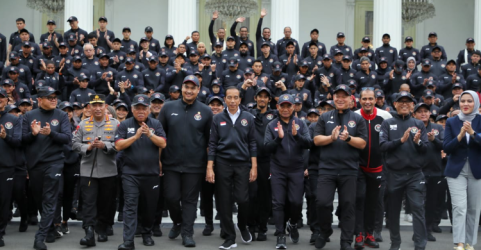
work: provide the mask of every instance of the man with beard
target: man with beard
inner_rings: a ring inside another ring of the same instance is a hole
[[[240,44],[239,50],[240,54],[239,61],[239,69],[244,70],[247,68],[252,67],[253,64],[255,60],[255,58],[249,54],[249,50],[248,43],[241,41]]]

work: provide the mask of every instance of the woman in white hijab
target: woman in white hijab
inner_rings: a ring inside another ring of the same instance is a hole
[[[479,108],[480,104],[478,94],[473,91],[464,91],[459,98],[459,104],[461,111],[458,116],[447,119],[445,133],[445,137],[443,145],[444,151],[448,156],[448,160],[445,172],[447,179],[452,202],[453,226],[453,240],[457,250],[474,250],[473,246],[477,243],[478,227],[481,209],[481,197],[480,193],[481,187],[481,118],[479,114]]]

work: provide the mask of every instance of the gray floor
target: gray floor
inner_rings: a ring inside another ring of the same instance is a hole
[[[30,226],[26,233],[18,233],[18,222],[14,221],[9,224],[7,228],[7,233],[4,238],[6,245],[4,249],[32,249],[34,236],[37,226]],[[70,233],[59,239],[54,243],[47,244],[49,250],[54,249],[85,249],[79,243],[80,238],[84,236],[84,232],[81,228],[81,223],[76,221],[69,223]],[[185,249],[181,244],[180,238],[173,240],[168,239],[167,235],[172,225],[171,223],[165,223],[162,229],[164,236],[160,237],[153,237],[156,245],[152,247],[143,246],[141,238],[135,238],[136,249]],[[203,225],[196,222],[194,239],[197,243],[196,249],[216,249],[224,242],[219,236],[219,224],[215,225],[214,235],[210,236],[202,236]],[[437,239],[437,242],[429,242],[426,249],[438,250],[439,249],[452,249],[452,236],[449,232],[449,227],[442,226],[443,234],[434,234]],[[268,240],[264,242],[253,242],[249,244],[243,244],[239,238],[237,239],[238,249],[275,249],[274,227],[269,225]],[[122,243],[122,224],[117,222],[114,226],[114,235],[109,237],[109,241],[104,243],[97,243],[96,247],[91,249],[117,249],[118,245]],[[300,231],[301,238],[299,244],[294,244],[288,241],[288,249],[315,249],[314,245],[309,245],[308,241],[311,233],[308,227],[304,226]],[[413,249],[412,234],[412,227],[408,226],[402,226],[401,231],[403,242],[402,249]],[[331,236],[331,242],[327,244],[324,249],[329,250],[340,249],[339,244],[340,230],[335,228],[333,236]],[[389,234],[387,230],[383,231],[384,242],[380,243],[380,249],[389,249]]]

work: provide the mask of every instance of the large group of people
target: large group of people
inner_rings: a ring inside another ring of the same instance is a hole
[[[205,217],[204,236],[213,235],[215,218],[220,220],[221,249],[236,248],[239,237],[243,243],[267,240],[268,223],[275,225],[275,248],[287,249],[287,239],[299,244],[304,197],[307,205],[307,222],[312,233],[309,243],[321,250],[332,239],[334,210],[339,219],[341,249],[379,248],[384,221],[390,232],[391,250],[401,249],[400,218],[403,205],[408,219],[412,217],[414,250],[426,249],[427,241],[437,241],[432,233],[439,233],[441,218],[450,214],[455,250],[472,250],[476,243],[481,207],[481,197],[477,192],[481,187],[481,126],[479,94],[481,83],[480,51],[474,49],[475,41],[470,37],[455,60],[449,60],[434,31],[428,34],[429,43],[419,50],[413,47],[413,37],[406,37],[404,49],[390,46],[390,33],[382,36],[383,46],[373,49],[369,37],[362,38],[361,47],[355,50],[345,44],[345,33],[337,32],[337,43],[329,48],[319,40],[319,30],[312,29],[309,42],[301,44],[291,36],[291,27],[284,27],[284,38],[272,41],[270,28],[261,26],[267,11],[262,9],[254,41],[247,26],[236,27],[246,19],[236,18],[228,36],[225,29],[212,30],[219,14],[214,11],[209,28],[210,45],[199,42],[201,34],[195,30],[179,45],[167,34],[163,43],[153,37],[153,29],[148,25],[139,43],[130,39],[131,27],[124,27],[120,38],[108,29],[107,17],[99,17],[97,30],[88,32],[80,28],[77,16],[67,18],[71,28],[62,34],[56,32],[56,20],[47,20],[48,31],[37,42],[21,17],[16,20],[17,29],[8,40],[0,33],[0,151],[3,158],[0,162],[0,247],[5,246],[5,230],[12,216],[20,217],[19,232],[25,232],[29,225],[38,225],[33,247],[38,250],[47,250],[47,244],[69,233],[69,219],[81,220],[85,234],[79,245],[90,247],[108,240],[118,211],[117,221],[123,221],[123,241],[118,250],[135,249],[134,238],[141,235],[143,245],[154,246],[153,236],[162,236],[161,220],[168,213],[174,223],[168,235],[171,240],[181,236],[184,247],[195,247],[194,228],[200,196],[201,215]],[[338,206],[333,206],[337,190]],[[237,224],[233,220],[234,210],[237,214]]]

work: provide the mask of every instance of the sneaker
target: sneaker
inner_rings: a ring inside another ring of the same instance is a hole
[[[398,245],[390,245],[392,246],[388,249],[391,250],[401,250],[400,246]]]
[[[62,234],[68,234],[70,233],[67,222],[63,223],[61,223],[61,230]]]
[[[412,223],[412,215],[410,214],[405,214],[404,219],[404,221]]]
[[[256,241],[265,241],[267,240],[267,236],[266,232],[259,232],[257,236]]]
[[[192,236],[183,236],[182,239],[182,245],[184,245],[186,247],[195,247],[196,245],[195,241],[193,240]]]
[[[178,224],[174,224],[172,228],[169,233],[169,236],[167,236],[171,239],[174,239],[178,237],[180,235],[181,231],[181,225],[180,223]]]
[[[276,249],[287,249],[286,242],[286,238],[284,234],[280,234],[277,238]]]
[[[383,242],[383,238],[382,237],[381,232],[377,232],[375,230],[373,235],[374,237],[376,242]]]
[[[309,241],[310,244],[313,245],[318,237],[319,237],[320,234],[316,232],[312,234],[311,233],[311,237]]]
[[[44,242],[40,241],[35,241],[34,244],[33,248],[37,250],[47,250],[47,247]]]
[[[208,236],[212,235],[212,233],[214,230],[214,226],[210,224],[206,224],[204,229],[202,233],[204,236]]]
[[[152,227],[153,236],[157,237],[161,237],[163,234],[160,228],[160,224],[154,224],[153,229]]]
[[[369,247],[372,248],[379,248],[379,243],[376,241],[374,236],[369,233],[367,233],[367,234],[364,241],[364,245]]]
[[[145,234],[147,235],[142,235],[143,243],[146,246],[154,246],[155,244],[155,243],[151,237],[150,234]]]
[[[427,232],[427,239],[428,241],[432,241],[432,242],[436,241],[436,239],[432,234],[431,232]]]
[[[474,248],[468,244],[465,245],[465,250],[474,250]]]
[[[55,231],[49,231],[47,234],[45,241],[45,242],[50,243],[56,242],[55,241],[57,237],[56,236],[56,235]]]
[[[248,243],[252,241],[252,236],[249,231],[245,228],[241,230],[238,226],[238,224],[236,224],[236,229],[240,232],[242,241],[245,243]]]
[[[53,228],[55,229],[54,231],[56,238],[61,238],[63,236],[62,229],[61,225],[57,225]]]
[[[321,249],[326,245],[326,241],[323,236],[320,236],[316,239],[315,244],[315,248],[320,249]]]
[[[237,246],[237,244],[232,240],[226,240],[220,247],[219,245],[219,249],[227,249],[236,248]]]
[[[454,250],[465,250],[465,248],[461,246],[458,246],[454,247]]]
[[[298,243],[299,239],[299,235],[298,228],[297,224],[290,224],[290,223],[288,220],[287,226],[287,230],[289,233],[290,238],[293,243]]]
[[[358,233],[360,234],[356,236],[355,241],[354,248],[358,250],[363,249],[364,249],[364,236],[363,238],[362,233]]]

